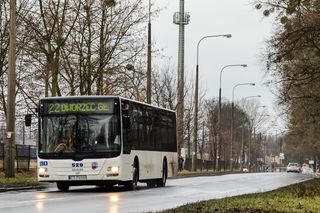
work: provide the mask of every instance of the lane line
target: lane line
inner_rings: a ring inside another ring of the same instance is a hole
[[[25,203],[40,202],[53,201],[66,199],[64,198],[49,198],[47,199],[41,199],[31,200],[21,201],[17,201],[17,203],[21,204]]]

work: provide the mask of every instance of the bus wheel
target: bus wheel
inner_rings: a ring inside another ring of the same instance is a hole
[[[158,180],[157,186],[160,187],[165,187],[167,178],[167,164],[165,160],[163,163],[162,178]]]
[[[136,168],[134,168],[132,179],[131,181],[124,182],[126,183],[124,185],[126,189],[131,190],[136,190],[137,188],[139,176],[138,178],[138,172]]]
[[[64,191],[65,192],[69,190],[69,184],[65,182],[57,182],[57,187],[60,191]]]

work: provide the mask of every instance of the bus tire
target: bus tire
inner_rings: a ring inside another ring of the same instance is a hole
[[[135,160],[133,171],[132,180],[130,181],[125,182],[125,184],[124,185],[126,189],[131,190],[136,190],[137,188],[139,177],[139,167],[137,162]]]
[[[61,191],[65,192],[69,190],[69,184],[66,182],[57,182],[56,185],[57,183],[57,188]]]
[[[162,177],[162,178],[158,180],[157,186],[160,187],[165,187],[167,178],[167,163],[165,159],[163,162]]]

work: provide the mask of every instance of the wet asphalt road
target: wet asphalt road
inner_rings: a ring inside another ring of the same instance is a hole
[[[284,186],[310,179],[310,177],[302,174],[272,173],[249,173],[247,174],[234,174],[219,176],[211,176],[171,179],[167,181],[167,186],[163,188],[147,188],[146,184],[140,183],[137,191],[126,191],[121,187],[116,187],[108,190],[94,186],[76,187],[71,187],[69,192],[59,192],[54,185],[43,191],[13,191],[0,193],[0,213],[34,213],[38,212],[53,213],[66,212],[70,213],[74,212],[81,213],[94,212],[98,213],[105,212],[116,213],[121,212],[141,212],[156,211],[164,209],[173,208],[184,204],[198,201],[225,197],[243,194],[268,191]]]

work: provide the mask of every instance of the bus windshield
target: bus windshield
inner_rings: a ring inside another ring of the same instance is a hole
[[[120,154],[120,150],[121,146],[120,141],[119,117],[114,114],[62,114],[56,115],[45,115],[40,118],[40,134],[41,136],[39,146],[39,155],[44,154],[50,155],[69,156],[73,154],[87,154],[89,155],[95,153],[116,153]]]

